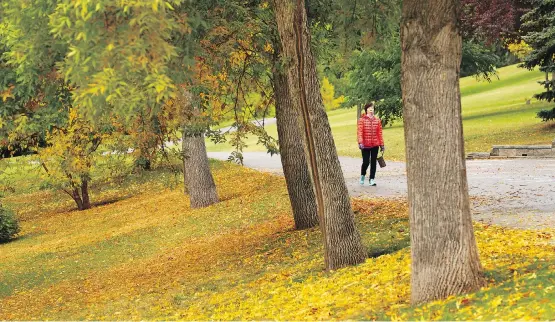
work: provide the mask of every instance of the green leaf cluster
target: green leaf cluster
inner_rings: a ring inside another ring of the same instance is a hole
[[[401,50],[398,37],[393,37],[391,42],[387,44],[380,50],[367,50],[360,52],[353,62],[353,71],[350,75],[350,84],[348,95],[349,98],[347,103],[349,106],[358,105],[363,105],[372,101],[376,101],[376,113],[381,119],[384,125],[391,124],[394,120],[402,117],[401,68]]]
[[[2,207],[0,203],[0,244],[8,241],[15,237],[19,233],[20,229],[19,225],[14,213],[10,210]]]
[[[523,22],[522,27],[524,34],[522,38],[533,49],[525,58],[521,66],[531,70],[537,67],[542,71],[546,73],[546,80],[538,83],[546,90],[542,92],[534,95],[535,99],[551,102],[555,101],[555,0],[534,0],[532,9],[521,18]],[[546,110],[539,112],[537,116],[545,121],[553,119],[553,111]],[[550,73],[553,75],[549,79]]]

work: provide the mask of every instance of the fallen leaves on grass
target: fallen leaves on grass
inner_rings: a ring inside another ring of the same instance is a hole
[[[489,277],[489,285],[480,292],[436,302],[414,309],[409,307],[410,273],[410,251],[406,248],[399,251],[390,245],[397,243],[405,247],[408,236],[407,206],[405,202],[386,200],[352,200],[362,236],[369,249],[378,245],[385,255],[369,259],[362,265],[324,273],[320,230],[294,231],[283,178],[226,165],[214,172],[222,202],[206,209],[191,210],[180,191],[149,191],[122,201],[83,212],[57,212],[29,218],[23,240],[2,246],[0,279],[13,285],[5,289],[6,296],[0,296],[0,319],[111,320],[161,319],[198,320],[265,320],[402,319],[478,319],[485,317],[501,319],[534,317],[530,310],[547,317],[554,289],[549,287],[544,272],[555,260],[552,232],[519,231],[479,224],[475,226],[482,263]],[[29,279],[32,274],[41,274],[42,280]],[[529,310],[518,304],[529,301]]]

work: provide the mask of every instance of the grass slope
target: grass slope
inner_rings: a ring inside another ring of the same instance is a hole
[[[517,144],[551,144],[555,133],[552,126],[542,123],[535,115],[540,110],[546,108],[548,104],[532,100],[530,105],[526,105],[526,99],[530,99],[534,93],[541,91],[541,87],[536,83],[544,78],[542,73],[536,71],[532,72],[512,66],[499,69],[499,79],[495,79],[490,83],[483,81],[478,81],[472,77],[468,77],[461,80],[461,91],[462,95],[464,132],[467,152],[490,151],[492,145]],[[356,157],[360,155],[356,142],[356,111],[351,109],[329,112],[329,119],[339,155]],[[404,160],[405,154],[403,124],[399,122],[384,130],[384,136],[387,147],[387,158],[394,160]],[[226,144],[214,145],[211,141],[208,145],[209,151],[232,151],[232,147]],[[257,138],[248,138],[247,143],[248,147],[244,151],[263,151],[262,147],[256,145]],[[267,126],[267,131],[276,138],[277,132],[275,125]]]
[[[357,223],[370,257],[363,265],[324,273],[320,230],[294,231],[284,179],[224,163],[213,162],[213,168],[221,203],[205,209],[190,210],[188,198],[179,190],[170,190],[164,184],[165,171],[155,171],[139,181],[132,178],[123,191],[96,195],[95,201],[114,201],[83,212],[75,212],[67,200],[59,199],[55,191],[18,192],[5,197],[4,202],[15,209],[23,222],[21,238],[0,246],[0,320],[154,320],[231,320],[428,319],[548,319],[555,316],[555,291],[554,287],[555,249],[550,232],[517,231],[481,225],[476,226],[482,263],[487,273],[489,286],[475,294],[452,298],[414,309],[409,306],[410,260],[407,207],[403,202],[376,200],[353,200]]]

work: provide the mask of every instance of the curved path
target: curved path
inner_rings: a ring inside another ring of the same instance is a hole
[[[475,160],[467,161],[467,169],[469,184],[469,191],[473,207],[473,220],[517,228],[532,229],[555,228],[555,159],[508,159],[506,160]],[[358,184],[361,160],[348,157],[340,157],[343,172],[351,196],[360,197],[406,198],[407,186],[405,163],[401,162],[389,162],[386,168],[378,169],[377,178],[378,187],[361,186]],[[268,154],[261,152],[249,152],[244,154],[244,162],[245,166],[262,171],[266,171],[282,175],[280,157],[276,155],[272,157]],[[210,152],[208,157],[221,160],[227,160],[229,153],[223,152]]]

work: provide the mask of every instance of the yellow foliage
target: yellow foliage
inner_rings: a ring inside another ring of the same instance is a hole
[[[522,41],[518,42],[510,43],[507,47],[509,51],[520,59],[523,60],[532,50],[532,48],[525,42],[521,40]]]
[[[1,98],[3,102],[5,102],[10,98],[14,98],[12,92],[14,88],[14,86],[11,86],[5,90],[1,91],[0,92],[0,98]]]
[[[57,127],[47,134],[46,139],[49,144],[48,147],[40,151],[39,157],[45,170],[45,178],[56,186],[63,189],[67,188],[72,189],[79,187],[84,179],[90,180],[90,173],[95,163],[96,152],[101,142],[108,136],[94,130],[93,126],[80,115],[78,108],[69,108],[67,127],[59,129]]]
[[[341,104],[345,101],[345,97],[341,96],[335,99],[335,91],[334,86],[330,83],[328,78],[324,77],[320,90],[326,110],[334,110],[340,107]]]
[[[268,53],[272,53],[274,52],[273,47],[271,43],[266,43],[264,47],[264,51]]]
[[[412,318],[403,311],[409,308],[410,272],[410,251],[406,249],[368,260],[363,264],[328,273],[324,272],[319,229],[294,232],[286,187],[282,178],[226,164],[218,164],[214,173],[222,202],[208,208],[190,210],[188,198],[179,191],[170,191],[149,183],[138,186],[133,190],[142,192],[128,199],[82,212],[65,212],[55,207],[46,209],[37,216],[38,204],[48,203],[50,196],[44,192],[23,198],[34,202],[21,202],[19,212],[23,217],[23,240],[0,246],[1,277],[23,278],[39,272],[48,280],[30,286],[23,283],[9,295],[0,295],[0,319],[111,320],[319,320],[376,319],[385,316],[401,320]],[[533,272],[526,272],[533,261],[555,261],[555,251],[550,233],[514,230],[478,224],[475,228],[482,263],[486,271],[498,270],[513,272],[517,285],[508,292],[508,296],[491,298],[489,311],[500,310],[507,303],[514,303],[524,297],[550,295],[554,290],[553,286],[525,293],[515,289],[536,278]],[[353,200],[353,208],[360,222],[387,220],[407,220],[407,203],[387,200]],[[458,308],[469,319],[479,319],[484,312],[470,305],[474,295],[455,300]],[[451,298],[417,310],[428,320]],[[510,310],[512,315],[497,315],[498,319],[523,318],[529,309],[518,307]],[[27,260],[41,259],[26,266]],[[542,311],[534,302],[532,309]],[[495,286],[492,280],[486,289]]]

